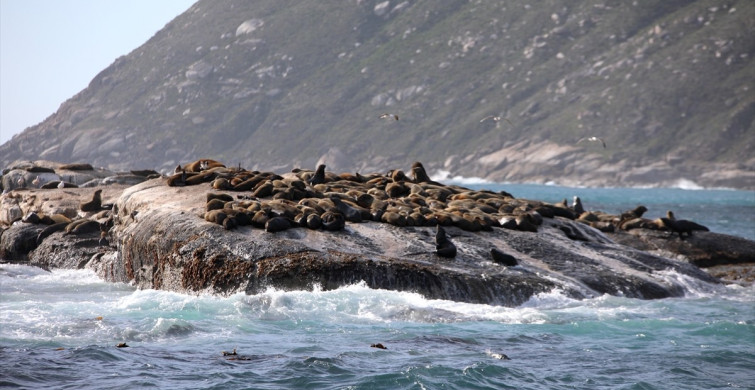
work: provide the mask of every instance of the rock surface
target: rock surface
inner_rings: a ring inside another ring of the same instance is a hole
[[[185,186],[168,186],[165,177],[152,179],[133,186],[120,185],[103,187],[103,203],[113,203],[113,209],[87,213],[75,210],[79,203],[91,199],[93,188],[15,190],[2,195],[0,215],[8,216],[14,208],[24,215],[53,209],[67,214],[74,220],[92,220],[93,230],[54,231],[40,241],[36,239],[45,226],[4,219],[0,221],[5,226],[0,239],[0,256],[5,261],[25,262],[46,268],[92,268],[106,280],[132,283],[141,288],[151,288],[190,293],[230,294],[241,291],[252,294],[266,288],[309,289],[317,284],[326,290],[361,281],[374,288],[419,292],[431,298],[514,306],[521,304],[535,294],[558,289],[577,299],[605,294],[651,299],[684,295],[684,288],[678,278],[694,278],[714,283],[718,280],[694,265],[755,262],[755,242],[710,232],[698,232],[682,241],[666,232],[648,229],[616,230],[604,233],[569,217],[547,216],[547,207],[535,232],[494,227],[486,231],[469,231],[453,225],[443,227],[459,252],[453,259],[436,256],[435,228],[430,226],[399,226],[377,222],[347,222],[343,230],[335,231],[297,227],[275,233],[247,225],[230,230],[204,219],[208,193],[224,193],[236,200],[252,197],[252,191],[218,191],[207,183]],[[514,257],[519,265],[508,266],[493,262],[492,248]]]

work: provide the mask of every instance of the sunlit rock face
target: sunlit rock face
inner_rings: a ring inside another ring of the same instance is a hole
[[[0,167],[17,160],[83,161],[115,171],[140,168],[169,172],[178,164],[201,155],[260,170],[313,169],[322,157],[350,161],[349,169],[382,171],[421,160],[432,174],[445,169],[452,176],[479,177],[495,181],[529,182],[589,186],[659,186],[682,185],[755,189],[755,129],[752,87],[742,80],[752,79],[752,35],[755,6],[751,1],[739,0],[713,6],[705,1],[670,2],[663,0],[609,4],[549,0],[537,5],[494,2],[322,1],[291,6],[278,1],[199,1],[145,43],[112,63],[43,122],[28,129],[0,147]],[[400,116],[398,122],[378,119],[385,111]],[[598,137],[607,143],[581,142],[586,137]]]

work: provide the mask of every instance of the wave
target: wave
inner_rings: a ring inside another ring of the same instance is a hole
[[[44,342],[51,340],[85,346],[93,340],[120,341],[161,341],[189,337],[209,337],[228,336],[236,332],[262,332],[277,331],[281,327],[320,323],[369,325],[399,323],[442,324],[473,322],[489,322],[509,324],[558,324],[612,320],[624,320],[663,316],[670,306],[697,306],[708,301],[754,302],[755,287],[730,286],[707,283],[673,271],[657,272],[667,283],[681,286],[686,292],[685,298],[674,298],[651,301],[605,295],[582,300],[572,299],[557,289],[535,295],[519,307],[506,307],[426,298],[419,293],[372,289],[362,282],[327,291],[316,286],[312,291],[269,289],[254,295],[240,293],[227,297],[208,295],[192,295],[160,290],[106,289],[108,282],[93,280],[91,271],[73,270],[41,274],[36,270],[15,266],[3,268],[0,281],[3,297],[0,308],[0,340],[22,340]],[[63,294],[54,288],[64,275],[67,283]],[[14,293],[8,294],[8,279],[18,282]]]
[[[430,175],[430,179],[434,181],[441,182],[448,184],[467,185],[500,184],[479,177],[475,177],[451,176],[450,171],[444,170],[438,170],[435,174]]]

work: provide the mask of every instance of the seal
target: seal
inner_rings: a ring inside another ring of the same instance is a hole
[[[379,116],[379,119],[394,119],[397,121],[399,120],[399,116],[395,114],[388,113],[384,113]]]
[[[647,222],[650,222],[642,218],[642,216],[648,209],[644,206],[641,205],[632,210],[626,211],[620,215],[619,220],[616,224],[616,228],[617,227],[624,230],[630,230],[635,228],[644,227],[646,228]]]
[[[26,215],[22,217],[21,221],[25,223],[38,224],[41,222],[41,217],[35,212],[30,212],[26,214]]]
[[[209,211],[219,209],[224,209],[225,207],[226,202],[220,199],[210,199],[206,204],[206,211]]]
[[[333,196],[330,198],[333,203],[336,209],[341,213],[342,213],[348,222],[359,223],[363,221],[362,213],[354,207],[346,203],[336,196]]]
[[[638,206],[634,209],[622,212],[620,215],[619,220],[621,224],[621,221],[629,220],[637,218],[641,218],[648,209],[644,206],[640,205],[641,206]]]
[[[435,241],[436,243],[436,254],[441,257],[450,258],[455,257],[457,253],[457,249],[455,245],[450,241],[444,228],[437,224]]]
[[[97,232],[98,234],[101,230],[100,223],[96,221],[88,219],[83,219],[72,222],[65,227],[66,234],[81,235],[86,234],[93,233]]]
[[[491,248],[490,252],[493,262],[503,265],[508,266],[515,266],[519,264],[516,258],[499,250],[495,248]]]
[[[311,214],[307,216],[306,221],[306,227],[310,229],[314,230],[318,229],[322,227],[322,220],[319,214]]]
[[[81,211],[87,212],[94,211],[98,211],[102,209],[102,201],[101,197],[102,189],[99,189],[94,192],[92,200],[87,202],[80,203],[80,207]]]
[[[187,172],[199,172],[213,168],[220,167],[225,168],[225,165],[217,161],[209,159],[200,159],[189,164],[185,165],[183,169]]]
[[[224,220],[227,218],[227,214],[221,209],[213,209],[206,212],[205,211],[204,218],[206,221],[222,225]]]
[[[581,215],[585,211],[582,204],[581,200],[578,196],[574,196],[572,208],[577,216]]]
[[[656,223],[661,230],[670,230],[672,234],[678,233],[680,239],[684,239],[683,233],[686,233],[689,238],[694,230],[709,231],[707,227],[688,220],[677,220],[672,211],[668,210],[667,213],[667,217],[657,219]]]
[[[62,165],[57,168],[59,170],[82,171],[89,171],[94,170],[93,166],[91,164],[85,163],[71,163],[73,164],[68,164]]]
[[[309,184],[313,186],[319,184],[325,183],[325,171],[326,165],[324,164],[320,164],[317,168],[313,176],[308,180],[308,184]]]
[[[268,232],[273,233],[286,230],[292,227],[289,219],[284,217],[278,216],[267,220],[265,224],[265,230]]]
[[[329,231],[336,231],[344,229],[346,220],[344,216],[339,212],[335,212],[329,210],[322,214],[321,218],[322,224],[322,229]]]
[[[148,178],[152,178],[161,176],[157,171],[148,169],[144,169],[146,170],[130,170],[130,173],[134,175]]]
[[[535,234],[538,230],[538,226],[536,217],[534,217],[532,213],[525,213],[527,214],[520,215],[515,218],[516,222],[516,229],[520,231],[534,232]]]
[[[45,238],[56,232],[64,231],[70,222],[60,222],[47,226],[46,228],[39,232],[36,239],[37,245],[40,245]]]
[[[414,183],[429,183],[437,185],[439,183],[433,182],[427,174],[425,169],[421,162],[414,162],[411,168]]]

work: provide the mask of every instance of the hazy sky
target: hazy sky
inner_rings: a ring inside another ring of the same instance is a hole
[[[175,17],[187,10],[196,0],[0,0],[0,144],[4,143],[17,133],[42,121],[57,110],[63,102],[85,88],[94,77],[121,56],[127,54],[144,43]]]

